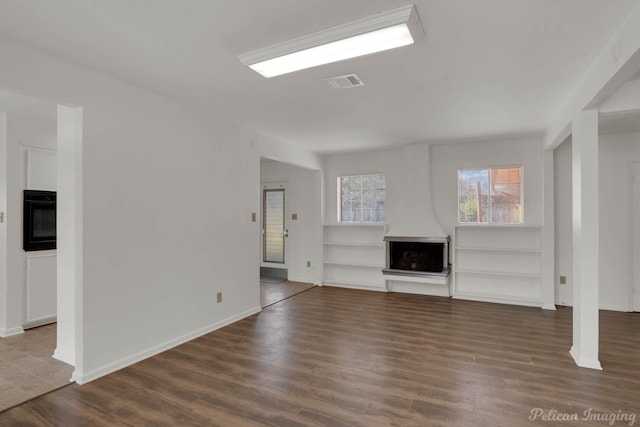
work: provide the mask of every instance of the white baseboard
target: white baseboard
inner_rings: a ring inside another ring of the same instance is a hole
[[[24,329],[20,325],[19,327],[9,328],[8,329],[0,328],[0,337],[3,337],[1,338],[17,335],[24,333]]]
[[[615,311],[622,312],[632,312],[635,310],[633,310],[627,306],[623,306],[606,304],[600,304],[599,310]],[[556,302],[556,305],[568,307],[573,307],[573,303],[567,303],[561,304],[563,303]]]
[[[490,296],[473,295],[471,294],[457,293],[452,296],[452,298],[457,299],[475,301],[494,303],[502,304],[515,305],[527,306],[534,307],[542,307],[541,301],[533,300],[522,299],[512,298],[506,298]]]
[[[600,310],[616,311],[623,312],[628,312],[633,311],[628,306],[624,306],[605,304],[600,304]]]
[[[315,280],[312,279],[307,277],[297,277],[293,276],[295,277],[288,277],[287,281],[291,281],[305,283],[315,283]]]
[[[542,307],[542,309],[553,311],[556,311],[556,305],[554,304],[543,304]]]
[[[383,292],[388,292],[384,286],[379,287],[371,286],[363,284],[353,284],[355,283],[348,284],[334,283],[324,282],[321,286],[332,287],[352,289],[372,291]]]
[[[581,358],[576,348],[572,346],[570,350],[570,354],[574,360],[577,366],[597,370],[602,370],[601,364],[600,364],[599,360],[595,359],[591,359]]]
[[[54,323],[57,321],[57,317],[58,316],[54,315],[53,316],[49,316],[40,318],[38,319],[32,320],[23,324],[23,329],[36,328],[34,327],[42,326],[48,324]]]
[[[73,354],[62,352],[57,348],[54,351],[54,352],[52,357],[57,360],[61,361],[69,365],[74,366],[75,366],[75,358]]]
[[[114,362],[86,373],[74,371],[72,379],[79,384],[84,384],[129,366],[189,341],[255,314],[261,311],[261,307],[256,307],[221,321],[160,344]]]

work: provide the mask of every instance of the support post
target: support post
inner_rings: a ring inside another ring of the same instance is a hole
[[[574,276],[573,299],[573,344],[570,352],[578,366],[593,369],[602,369],[598,359],[599,319],[599,181],[598,158],[598,110],[587,110],[577,113],[572,123],[572,167],[573,221],[573,268]]]

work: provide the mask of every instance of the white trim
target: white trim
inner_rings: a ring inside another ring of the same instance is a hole
[[[238,314],[224,320],[199,329],[176,338],[170,340],[114,362],[86,373],[80,372],[77,370],[73,372],[72,379],[79,384],[84,384],[114,372],[163,352],[187,342],[228,325],[260,312],[261,308],[259,306]]]
[[[601,364],[600,364],[599,360],[595,359],[582,359],[573,345],[569,352],[577,366],[584,368],[587,368],[597,370],[602,370]]]
[[[53,315],[51,316],[47,316],[36,319],[31,320],[26,322],[22,325],[23,329],[36,328],[34,327],[42,326],[48,324],[55,323],[57,320],[57,315]]]
[[[15,327],[7,329],[1,328],[0,329],[0,337],[5,338],[11,336],[18,335],[24,333],[24,329],[20,325],[19,327]]]
[[[75,367],[75,364],[73,354],[66,353],[62,352],[57,348],[56,348],[52,356],[55,359]],[[72,377],[69,381],[73,381]]]
[[[293,277],[288,277],[287,280],[290,281],[303,283],[314,284],[315,286],[314,280],[313,278],[305,277],[299,277],[291,276]]]
[[[29,303],[30,299],[28,294],[30,289],[31,269],[31,263],[33,259],[42,258],[56,258],[57,263],[57,250],[53,249],[42,253],[34,253],[25,252],[25,281],[23,289],[23,293],[24,309],[22,318],[23,322],[23,326],[32,327],[40,326],[49,323],[54,323],[57,319],[57,304],[53,315],[35,319],[30,319],[29,316],[31,311]],[[57,297],[57,272],[56,274],[56,295]]]
[[[541,308],[542,304],[540,300],[527,299],[511,298],[506,298],[490,296],[485,296],[474,294],[457,293],[451,296],[453,297],[451,298],[463,300],[485,302],[502,304],[513,305],[520,305],[524,306],[537,307]]]
[[[372,285],[353,283],[347,283],[343,281],[337,282],[323,281],[322,286],[341,288],[353,289],[371,291],[383,292],[387,292],[387,291],[384,285]]]
[[[629,312],[634,311],[631,309],[627,306],[615,304],[604,304],[600,303],[599,308],[599,310],[615,311],[622,312]]]

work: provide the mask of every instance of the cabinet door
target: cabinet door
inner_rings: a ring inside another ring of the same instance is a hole
[[[56,321],[57,307],[57,259],[55,254],[49,254],[45,255],[33,255],[27,256],[26,271],[24,325],[28,328]]]

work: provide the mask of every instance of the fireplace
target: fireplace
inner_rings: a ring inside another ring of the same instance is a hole
[[[401,237],[385,236],[386,248],[386,268],[383,269],[383,274],[392,275],[402,275],[424,277],[431,277],[446,278],[449,274],[449,237],[440,238],[424,237]]]

